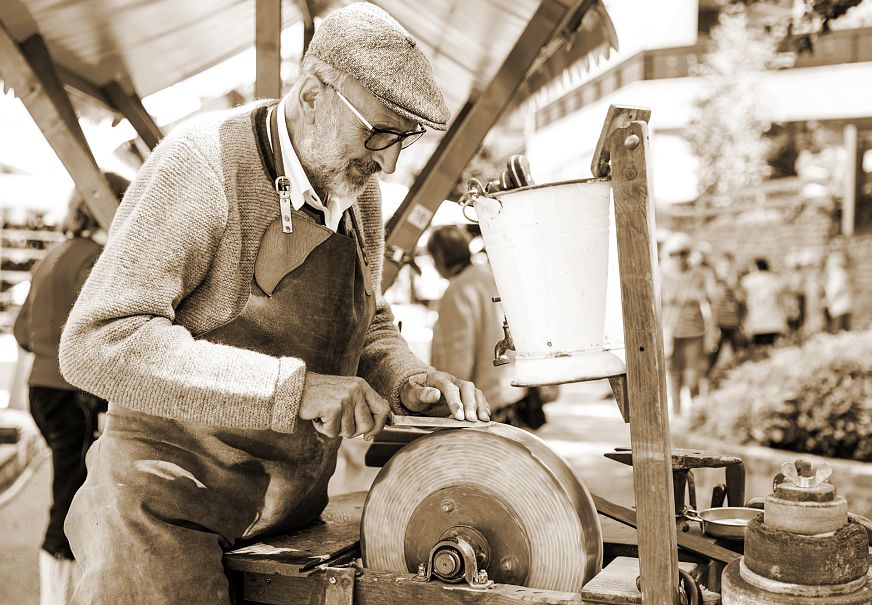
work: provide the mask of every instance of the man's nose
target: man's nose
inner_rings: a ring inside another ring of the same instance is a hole
[[[400,143],[393,144],[385,149],[373,152],[373,158],[381,167],[383,172],[387,174],[391,174],[395,171],[396,165],[401,149]]]

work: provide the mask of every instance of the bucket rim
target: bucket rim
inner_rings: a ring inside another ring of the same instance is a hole
[[[525,192],[537,189],[565,185],[601,182],[611,182],[611,177],[595,177],[593,178],[579,179],[531,185],[527,186],[489,193],[484,193],[480,195],[483,197],[489,197],[495,199],[499,199],[499,197],[510,195],[519,192]]]

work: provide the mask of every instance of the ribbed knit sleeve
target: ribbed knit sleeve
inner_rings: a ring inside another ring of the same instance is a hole
[[[176,322],[176,307],[204,280],[216,255],[228,223],[228,202],[217,170],[188,139],[180,136],[170,138],[157,147],[126,194],[114,220],[107,246],[92,271],[70,315],[61,340],[60,359],[63,376],[74,385],[120,405],[146,413],[212,425],[293,432],[305,375],[305,363],[296,358],[279,358],[195,339],[187,328]]]
[[[359,201],[363,221],[369,265],[375,286],[376,304],[375,316],[366,335],[358,372],[374,389],[387,399],[395,413],[408,413],[402,406],[399,398],[400,390],[410,376],[434,370],[413,354],[395,324],[394,316],[381,291],[381,277],[384,254],[384,232],[381,220],[381,206],[380,191],[377,179],[372,179]]]

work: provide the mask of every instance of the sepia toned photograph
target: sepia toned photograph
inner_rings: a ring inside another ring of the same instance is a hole
[[[872,0],[1,0],[0,22],[0,605],[872,605]]]

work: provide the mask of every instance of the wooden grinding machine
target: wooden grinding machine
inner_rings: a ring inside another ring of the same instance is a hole
[[[847,502],[828,480],[832,472],[830,465],[823,464],[814,469],[808,460],[799,460],[795,463],[785,463],[775,482],[774,492],[765,498],[764,513],[751,521],[746,530],[744,556],[726,567],[722,579],[722,605],[858,605],[872,603],[872,577],[869,566],[869,538],[860,518],[849,518]]]
[[[389,459],[368,493],[361,524],[361,549],[365,567],[416,572],[422,581],[431,579],[482,587],[493,582],[576,593],[602,569],[603,539],[594,500],[563,459],[532,433],[506,425],[489,423],[484,426],[438,431],[412,442]],[[500,177],[484,185],[472,178],[463,200],[464,214],[473,206],[482,231],[497,286],[506,315],[504,340],[496,343],[494,365],[505,364],[507,349],[516,350],[513,385],[534,386],[619,376],[627,370],[621,355],[604,349],[604,336],[611,180],[604,177],[538,186],[533,184],[525,158],[513,156]]]
[[[647,146],[647,109],[611,107],[592,163],[594,178],[539,186],[532,184],[526,163],[512,157],[505,172],[485,187],[473,179],[463,200],[464,212],[474,207],[488,253],[506,318],[504,339],[496,344],[494,365],[504,363],[506,349],[516,350],[513,384],[524,387],[609,378],[628,422],[628,393],[638,392],[633,430],[656,442],[650,463],[634,463],[642,565],[641,587],[647,603],[678,603],[674,508],[670,475],[662,339],[656,305],[653,216],[648,197]],[[577,594],[602,569],[603,536],[593,498],[564,461],[534,434],[505,425],[488,423],[484,426],[438,431],[410,443],[388,460],[369,492],[362,515],[361,545],[364,567],[414,573],[419,581],[437,580],[485,589],[494,582]],[[616,234],[621,265],[625,339],[629,353],[605,344],[609,244],[610,194],[615,191]]]

